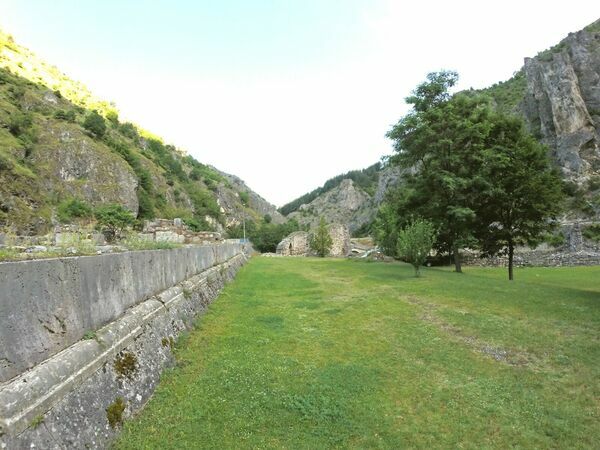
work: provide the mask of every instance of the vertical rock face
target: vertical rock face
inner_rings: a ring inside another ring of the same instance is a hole
[[[600,28],[599,20],[584,30],[571,34],[555,47],[535,57],[526,59],[524,68],[527,80],[527,92],[522,105],[523,112],[532,132],[551,148],[553,156],[566,178],[581,184],[592,175],[600,172],[600,31],[592,31]]]
[[[284,223],[286,219],[277,209],[277,208],[247,186],[245,182],[237,176],[216,170],[227,180],[229,186],[219,186],[216,192],[218,202],[223,212],[227,217],[227,225],[237,225],[241,223],[245,213],[243,208],[239,208],[240,196],[245,194],[247,197],[247,206],[251,208],[257,215],[256,219],[262,219],[264,215],[269,215],[273,223],[279,224]]]
[[[325,218],[326,222],[347,224],[349,228],[353,230],[358,228],[369,220],[368,211],[365,216],[365,209],[370,203],[371,197],[359,187],[355,186],[353,180],[349,179],[344,179],[340,185],[329,191],[319,196],[309,203],[301,206],[298,211],[292,213],[287,217],[296,219],[300,224],[314,227],[318,225],[321,216]]]

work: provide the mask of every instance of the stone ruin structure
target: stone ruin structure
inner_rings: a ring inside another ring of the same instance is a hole
[[[281,241],[277,246],[276,253],[283,256],[307,256],[310,251],[309,242],[309,236],[308,232],[302,231],[297,231],[292,233]]]
[[[309,256],[314,254],[311,250],[309,245],[310,233],[303,231],[296,231],[285,238],[277,245],[276,254],[283,256]],[[351,250],[350,238],[350,234],[347,226],[335,223],[328,226],[329,232],[332,239],[332,245],[329,256],[338,257],[344,257],[349,255]]]
[[[348,227],[344,225],[338,223],[334,223],[329,225],[329,233],[332,239],[332,246],[330,252],[330,256],[339,257],[344,257],[349,255],[351,251],[350,234]]]
[[[140,238],[158,242],[170,242],[184,244],[198,244],[218,242],[222,240],[221,234],[217,232],[205,231],[195,232],[191,230],[183,223],[182,219],[177,218],[172,220],[166,219],[156,219],[152,221],[146,221],[142,231],[139,235]]]

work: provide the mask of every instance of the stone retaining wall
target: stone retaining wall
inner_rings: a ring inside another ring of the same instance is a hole
[[[227,281],[233,278],[246,259],[242,244],[218,245],[73,258],[0,264],[0,352],[0,357],[13,363],[4,366],[0,386],[0,448],[103,448],[118,430],[122,420],[141,408],[153,392],[163,368],[172,363],[172,346],[180,332],[188,327],[195,316],[206,308]],[[61,317],[54,323],[44,322],[42,317]]]
[[[516,267],[536,266],[547,267],[572,266],[587,266],[600,265],[600,252],[589,251],[583,250],[575,252],[539,251],[533,251],[516,253],[513,262]],[[508,265],[508,258],[504,256],[480,258],[476,255],[472,254],[464,257],[462,262],[466,265],[470,265],[492,267],[503,267]]]

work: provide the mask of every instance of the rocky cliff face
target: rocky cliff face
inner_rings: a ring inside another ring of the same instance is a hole
[[[242,217],[245,213],[246,218],[250,217],[256,221],[261,220],[264,216],[269,215],[274,223],[280,224],[285,222],[286,218],[280,213],[274,205],[270,203],[258,194],[250,189],[243,180],[237,176],[218,171],[224,177],[227,183],[226,185],[221,185],[217,192],[217,201],[224,212],[228,212],[228,225],[236,225],[242,222]],[[240,201],[245,204],[246,210],[239,208]]]
[[[311,228],[317,226],[321,216],[329,223],[339,223],[347,225],[350,230],[353,231],[361,226],[368,219],[363,216],[368,213],[371,197],[361,189],[355,186],[354,182],[350,179],[345,179],[335,188],[319,196],[311,202],[303,205],[295,212],[288,215],[288,218],[292,218],[297,220],[302,225],[308,224]]]
[[[380,170],[375,192],[371,195],[359,187],[350,179],[345,179],[336,187],[319,196],[311,202],[303,205],[295,212],[291,213],[287,217],[296,219],[301,225],[308,225],[314,228],[318,223],[322,215],[328,223],[339,223],[347,226],[352,233],[371,222],[374,218],[378,207],[383,200],[387,190],[398,183],[402,173],[401,169],[394,167],[387,167]]]
[[[527,90],[521,106],[521,110],[532,132],[552,150],[552,155],[566,178],[582,185],[594,175],[600,174],[600,19],[585,29],[571,34],[555,47],[532,58],[526,58],[524,67],[527,83]]]

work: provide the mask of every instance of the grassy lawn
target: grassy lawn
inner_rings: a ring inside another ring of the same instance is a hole
[[[407,448],[598,448],[600,429],[600,267],[516,269],[514,283],[507,282],[505,269],[467,268],[463,275],[444,269],[425,269],[421,278],[415,280],[412,267],[398,263],[371,263],[347,260],[259,257],[252,259],[216,301],[191,334],[178,342],[177,367],[166,372],[156,393],[140,416],[126,423],[116,448]]]

